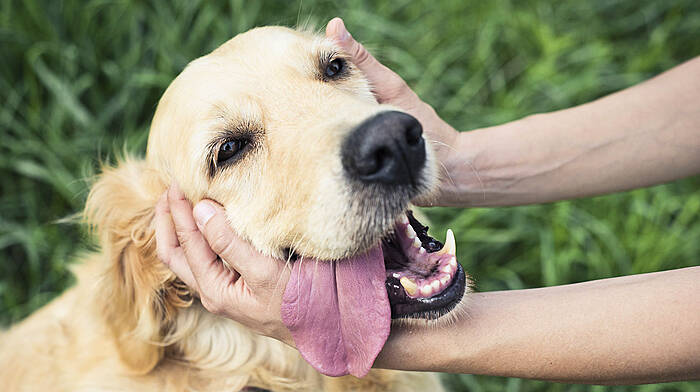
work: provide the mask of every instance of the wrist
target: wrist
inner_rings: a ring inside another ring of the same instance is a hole
[[[531,123],[535,120],[531,116],[523,119],[491,127],[458,133],[451,148],[442,163],[441,173],[446,178],[442,185],[439,205],[457,207],[478,206],[482,207],[489,206],[517,205],[531,203],[537,198],[538,188],[529,188],[520,184],[525,179],[542,169],[535,153],[537,149],[536,142],[524,136],[527,131],[537,127]]]
[[[449,187],[453,185],[450,177],[454,170],[448,167],[447,162],[455,162],[453,157],[456,149],[460,133],[450,125],[439,117],[433,107],[417,98],[409,113],[413,114],[423,125],[425,141],[432,151],[434,157],[438,180],[438,184],[434,194],[424,199],[415,202],[421,206],[444,206],[448,205],[444,199],[443,194]]]
[[[487,346],[491,340],[490,335],[492,331],[485,331],[480,327],[484,324],[473,319],[473,315],[480,315],[484,311],[485,295],[476,293],[470,293],[464,304],[465,308],[449,320],[438,320],[427,324],[410,321],[403,322],[392,325],[390,336],[374,363],[375,368],[416,371],[427,371],[461,373],[470,373],[477,369],[477,365],[481,360],[482,348]]]
[[[440,117],[432,106],[422,101],[419,100],[416,111],[419,116],[418,118],[423,124],[425,132],[429,139],[433,141],[433,149],[440,160],[445,161],[448,155],[453,151],[459,132]]]
[[[482,175],[483,169],[477,166],[482,162],[476,162],[480,156],[484,156],[483,151],[486,147],[479,131],[469,131],[467,132],[457,132],[443,155],[438,157],[440,163],[438,169],[440,180],[439,196],[436,201],[436,205],[448,207],[462,207],[486,204],[486,197]]]

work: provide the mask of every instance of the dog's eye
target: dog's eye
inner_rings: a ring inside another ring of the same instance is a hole
[[[248,141],[243,139],[236,139],[232,140],[228,140],[219,147],[217,158],[217,163],[221,163],[227,161],[235,156],[247,145]]]
[[[325,77],[332,78],[336,77],[342,73],[345,67],[345,60],[337,58],[328,63],[326,67],[325,72]]]

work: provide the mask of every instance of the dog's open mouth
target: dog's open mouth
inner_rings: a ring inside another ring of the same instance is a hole
[[[394,319],[405,318],[436,319],[451,311],[461,300],[466,288],[466,279],[464,271],[457,261],[455,255],[456,246],[454,236],[451,230],[447,231],[445,245],[427,234],[428,227],[421,224],[409,210],[396,224],[393,232],[382,240],[382,248],[387,275],[385,283],[391,307],[391,314]]]
[[[302,356],[321,373],[331,376],[351,374],[358,377],[366,375],[389,335],[392,318],[436,319],[449,312],[460,302],[466,287],[466,275],[455,259],[455,238],[449,230],[445,246],[427,234],[427,228],[418,222],[408,210],[396,223],[393,231],[372,248],[341,260],[321,260],[310,258],[300,258],[293,263],[291,274],[284,293],[281,309],[282,320],[291,333]]]

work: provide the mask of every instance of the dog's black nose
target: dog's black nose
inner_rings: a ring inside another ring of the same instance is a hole
[[[422,126],[414,117],[405,113],[396,111],[387,111],[378,114],[362,122],[346,139],[342,148],[342,161],[345,171],[352,177],[368,183],[381,183],[398,185],[415,183],[426,160],[425,144],[422,134]]]

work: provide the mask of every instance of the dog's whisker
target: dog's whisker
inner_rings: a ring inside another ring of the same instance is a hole
[[[303,0],[300,0],[297,14],[296,27],[297,30],[304,30],[308,27],[305,25],[300,25],[301,15],[302,10],[303,6]],[[308,19],[307,17],[307,21],[308,23]]]
[[[484,203],[485,202],[487,198],[485,186],[484,185],[480,175],[478,171],[474,165],[471,161],[472,160],[466,160],[465,158],[465,164],[468,164],[475,175],[482,191],[483,199]]]
[[[289,253],[287,256],[283,270],[289,269],[291,272],[292,266],[292,259],[293,255],[297,254],[297,247],[299,242],[298,238],[298,234],[295,235],[291,242],[289,249]],[[273,291],[276,296],[281,292],[278,290],[285,290],[285,288],[280,288],[282,281],[283,274],[280,274],[277,278]],[[268,302],[266,310],[270,311],[271,302]],[[305,236],[302,235],[301,241],[303,241]],[[297,261],[301,262],[301,255]]]
[[[486,191],[483,181],[479,172],[473,163],[471,159],[463,159],[465,165],[469,165],[470,169],[474,174],[479,184],[482,194],[483,201],[486,201],[487,198]],[[436,158],[436,160],[443,168],[443,169],[450,180],[453,186],[457,185],[450,175],[446,167],[442,162],[442,161]],[[429,141],[434,144],[443,146],[456,152],[455,148],[446,143],[434,140]]]
[[[455,186],[456,188],[456,184],[449,172],[449,171],[442,161],[438,159],[436,159],[436,161],[442,168],[444,173],[447,177],[452,186]]]

